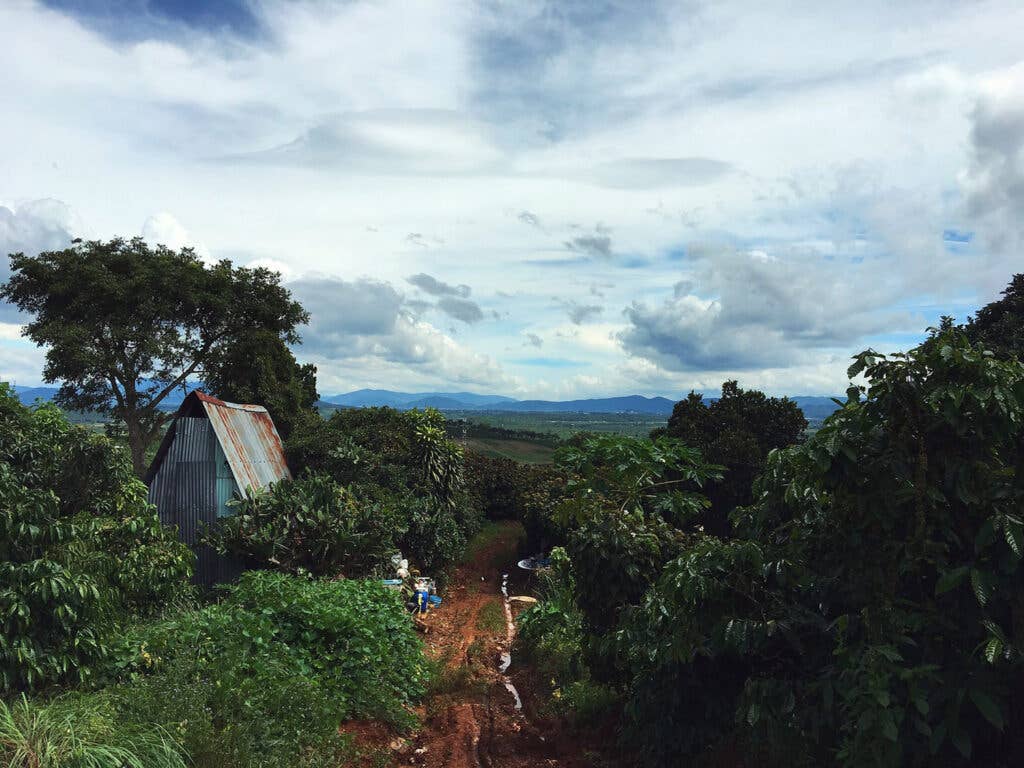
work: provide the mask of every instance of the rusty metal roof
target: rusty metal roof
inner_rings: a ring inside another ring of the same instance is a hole
[[[274,482],[292,477],[286,462],[281,440],[267,410],[261,406],[237,404],[223,401],[198,391],[193,391],[183,401],[145,477],[146,484],[152,483],[176,435],[177,420],[182,417],[206,417],[212,426],[217,440],[223,450],[232,474],[240,492],[247,497],[251,488],[263,488]]]
[[[250,488],[262,488],[282,479],[290,479],[291,475],[286,462],[281,439],[267,410],[261,406],[229,403],[196,391],[188,395],[201,402],[225,455],[240,492],[247,497]]]

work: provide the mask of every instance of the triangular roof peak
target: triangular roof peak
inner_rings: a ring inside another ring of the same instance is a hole
[[[146,483],[151,482],[164,458],[167,450],[174,438],[176,421],[183,417],[204,417],[209,420],[241,493],[248,497],[250,488],[262,488],[280,480],[292,478],[285,458],[282,442],[270,415],[264,406],[226,402],[196,390],[187,395],[174,418],[146,476]]]

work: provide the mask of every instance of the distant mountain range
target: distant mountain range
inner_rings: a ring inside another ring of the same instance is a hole
[[[483,411],[569,413],[636,413],[667,416],[671,414],[675,401],[664,397],[647,397],[636,395],[563,401],[533,400],[517,400],[506,396],[465,393],[446,393],[436,392],[410,393],[371,389],[363,389],[348,393],[322,397],[323,404],[345,407],[363,407],[386,406],[401,409],[433,407],[443,411]],[[799,404],[808,419],[821,419],[832,413],[837,407],[830,396],[796,396],[791,398]],[[717,398],[705,397],[710,402]]]
[[[664,397],[646,397],[638,395],[558,401],[538,400],[521,400],[499,395],[486,395],[464,392],[432,392],[410,393],[377,389],[361,389],[348,393],[322,397],[322,404],[343,407],[363,407],[386,406],[402,410],[431,407],[444,411],[491,411],[557,413],[633,413],[666,416],[671,414],[675,401]],[[837,408],[831,397],[820,396],[792,396],[808,419],[813,421],[825,418]],[[38,399],[51,400],[58,390],[54,387],[34,387],[14,386],[16,392],[22,403],[31,404]],[[186,395],[179,390],[170,394],[161,404],[162,409],[177,409]],[[717,398],[705,397],[709,402]],[[189,385],[190,392],[196,385]]]
[[[51,401],[58,392],[60,388],[43,386],[37,387],[15,386],[13,388],[19,399],[23,404],[30,405],[36,402],[36,400]],[[183,392],[179,389],[172,392],[161,402],[160,408],[164,410],[175,410],[180,406],[188,392],[201,388],[201,384],[188,383],[187,392]]]
[[[661,397],[649,398],[637,395],[608,398],[585,399],[566,401],[520,400],[498,395],[481,395],[470,393],[443,393],[439,392],[407,393],[384,390],[368,390],[364,389],[340,395],[322,397],[324,403],[346,407],[388,406],[401,409],[432,407],[440,410],[455,411],[555,412],[623,413],[670,414],[675,402]]]
[[[36,400],[51,401],[58,391],[57,387],[27,387],[14,385],[13,389],[22,403],[28,405],[33,404]]]
[[[404,409],[430,407],[453,410],[465,410],[491,407],[499,404],[517,402],[513,398],[496,395],[481,395],[467,392],[447,393],[436,392],[424,393],[408,393],[377,389],[362,389],[351,392],[322,398],[322,402],[349,407],[364,407],[385,406]]]

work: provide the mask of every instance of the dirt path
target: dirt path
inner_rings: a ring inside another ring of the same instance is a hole
[[[502,576],[512,563],[521,529],[517,524],[504,524],[491,529],[471,554],[470,560],[457,570],[443,597],[444,605],[424,619],[428,629],[425,637],[429,654],[446,665],[437,691],[424,708],[424,728],[396,750],[397,765],[433,768],[536,768],[540,766],[579,768],[587,764],[557,746],[554,740],[516,706],[516,701],[499,670],[502,653],[508,653],[504,604],[501,592]]]

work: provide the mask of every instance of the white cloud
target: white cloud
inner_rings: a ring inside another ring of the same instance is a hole
[[[0,283],[6,282],[10,275],[9,254],[22,253],[33,257],[41,252],[69,247],[73,238],[85,234],[85,228],[78,215],[66,203],[53,199],[38,199],[8,206],[0,205]],[[18,311],[8,303],[0,301],[0,321],[18,317]]]
[[[520,3],[264,0],[251,6],[265,35],[246,38],[211,29],[161,37],[136,33],[115,41],[33,0],[0,3],[5,88],[0,89],[0,200],[66,200],[90,225],[89,237],[144,235],[173,247],[197,244],[204,257],[272,265],[297,287],[311,274],[371,276],[358,294],[312,302],[315,323],[299,356],[315,357],[325,382],[479,382],[480,387],[515,387],[520,394],[582,394],[684,384],[737,369],[757,380],[818,386],[857,345],[886,342],[894,327],[907,336],[945,310],[962,315],[999,292],[1021,251],[1020,45],[1007,30],[1024,27],[1024,7],[1006,0],[936,7],[924,2],[805,6],[727,2],[604,4],[526,0]],[[18,205],[0,215],[0,239],[37,243],[82,233],[57,210],[35,214]],[[514,365],[528,332],[544,340],[544,353],[589,364],[582,376]],[[470,301],[469,294],[413,294],[405,279],[415,274],[440,275],[449,286],[473,285],[472,303],[435,307],[439,297]],[[604,307],[576,327],[553,296],[579,307]],[[943,230],[976,231],[974,241],[956,250],[942,239]],[[700,252],[705,242],[727,254],[716,260]],[[677,297],[671,288],[682,279],[691,285]],[[378,310],[386,327],[371,328]]]
[[[404,380],[411,373],[420,380],[466,384],[484,387],[499,387],[511,381],[494,359],[466,348],[430,324],[413,316],[405,307],[405,297],[388,283],[364,278],[350,281],[335,278],[306,277],[287,285],[310,312],[311,318],[308,328],[302,331],[303,339],[302,355],[351,371],[352,367],[372,360],[375,370],[388,370],[395,380]]]
[[[41,373],[44,362],[44,351],[24,341],[9,341],[5,339],[0,339],[0,381],[8,382],[28,386],[36,386],[42,384]]]
[[[203,243],[199,241],[169,212],[159,212],[148,217],[142,227],[142,237],[152,246],[163,245],[173,250],[180,250],[187,247],[193,248],[204,261],[212,261],[208,248]]]
[[[24,326],[17,323],[0,322],[0,340],[7,341],[15,341],[21,339],[22,330]]]
[[[890,308],[899,291],[878,277],[889,259],[877,258],[868,263],[844,264],[847,259],[824,260],[819,253],[770,254],[760,249],[743,252],[727,249],[715,249],[693,256],[697,261],[692,276],[676,284],[674,294],[658,305],[635,301],[626,311],[628,325],[618,336],[627,352],[674,371],[765,369],[800,364],[821,349],[851,349],[873,334],[921,329],[924,321]]]

